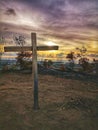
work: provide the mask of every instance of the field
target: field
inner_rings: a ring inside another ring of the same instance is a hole
[[[70,78],[63,78],[59,76],[45,75],[43,75],[39,74],[39,103],[40,109],[36,111],[34,111],[33,106],[33,93],[32,78],[31,74],[25,74],[12,72],[8,72],[6,73],[1,73],[0,76],[0,130],[98,130],[98,86],[97,82],[88,81],[78,80]]]

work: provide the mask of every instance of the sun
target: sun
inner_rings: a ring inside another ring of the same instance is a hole
[[[48,46],[53,46],[57,44],[51,41],[49,41],[45,44]]]

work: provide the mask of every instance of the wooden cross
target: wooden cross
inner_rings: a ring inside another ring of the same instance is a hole
[[[32,76],[34,80],[33,84],[34,88],[34,108],[35,110],[39,109],[38,94],[38,75],[37,60],[37,51],[41,51],[52,50],[58,50],[58,46],[37,46],[36,35],[36,33],[31,33],[31,40],[32,46],[22,46],[24,47],[16,46],[7,46],[3,47],[5,48],[1,47],[4,52],[13,52],[28,51],[32,51],[32,68],[33,72],[32,70]]]

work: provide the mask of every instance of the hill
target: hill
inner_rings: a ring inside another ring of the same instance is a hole
[[[46,75],[40,75],[39,73],[39,102],[40,108],[38,111],[34,111],[33,106],[33,93],[32,78],[31,74],[27,74],[15,73],[11,72],[9,73],[2,73],[0,76],[0,130],[97,130],[98,128],[98,122],[97,124],[98,118],[98,87],[96,83],[89,81],[82,81],[80,80],[63,78],[58,76]]]

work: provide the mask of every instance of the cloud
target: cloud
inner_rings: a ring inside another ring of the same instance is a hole
[[[11,15],[16,16],[16,13],[14,9],[10,8],[8,8],[5,13],[7,15]]]
[[[43,43],[45,41],[49,41],[53,40],[55,42],[59,45],[76,46],[83,44],[85,44],[85,46],[89,40],[93,41],[92,40],[92,39],[96,41],[97,37],[98,29],[98,9],[97,4],[98,6],[98,0],[8,0],[1,0],[0,3],[1,3],[0,8],[0,13],[2,18],[1,22],[3,23],[1,24],[0,24],[2,32],[6,32],[21,33],[26,34],[27,38],[29,36],[31,32],[36,32],[38,35],[38,41],[39,43]],[[90,43],[88,43],[88,44],[92,44]]]

